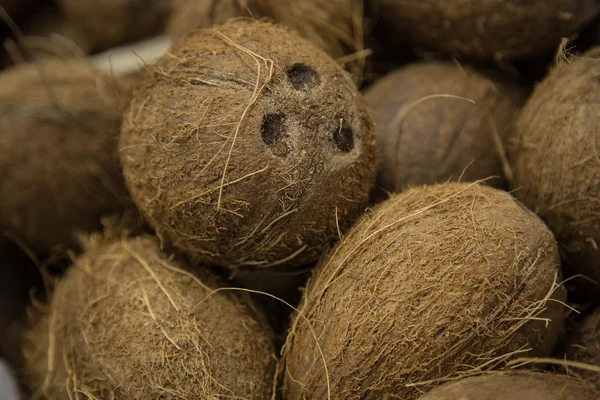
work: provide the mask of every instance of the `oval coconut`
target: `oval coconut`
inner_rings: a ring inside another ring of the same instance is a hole
[[[248,266],[303,265],[318,258],[323,251],[366,206],[376,171],[376,145],[368,111],[350,78],[333,60],[283,27],[251,21],[239,21],[222,26],[214,31],[198,31],[188,36],[150,68],[144,81],[136,88],[129,117],[125,118],[121,135],[122,161],[127,184],[138,207],[147,217],[160,237],[200,261],[229,267]]]
[[[491,177],[488,184],[503,187],[503,172],[502,161],[504,157],[503,143],[511,133],[520,107],[524,101],[526,93],[521,87],[491,75],[486,75],[471,68],[443,62],[423,62],[401,68],[383,77],[367,90],[365,98],[372,111],[378,135],[379,150],[382,157],[379,178],[382,188],[390,192],[398,192],[409,186],[445,182],[449,180],[474,181]]]
[[[170,19],[167,30],[170,37],[176,41],[180,39],[188,33],[194,30],[208,28],[225,23],[229,19],[237,17],[269,18],[296,31],[301,36],[310,41],[335,59],[344,62],[344,57],[363,50],[363,34],[362,29],[363,7],[362,0],[241,0],[188,0],[187,2],[181,1],[174,4],[174,10]],[[364,63],[364,57],[354,57],[354,62],[350,56],[347,66],[356,80],[360,80]]]
[[[171,9],[171,0],[58,0],[58,4],[69,22],[78,29],[81,35],[94,51],[102,50],[128,42],[141,39],[162,32]]]
[[[598,153],[597,134],[600,117],[598,110],[600,103],[600,47],[555,68],[546,79],[539,84],[523,109],[515,128],[515,137],[511,146],[515,195],[531,209],[538,213],[553,231],[562,249],[565,266],[570,273],[584,275],[600,283],[600,219],[598,215],[598,203],[600,199],[600,173]],[[600,286],[583,279],[575,279],[573,283],[579,283],[593,296],[600,299]]]
[[[495,368],[516,354],[549,355],[561,330],[564,309],[556,300],[565,301],[565,290],[556,284],[560,279],[558,250],[551,232],[539,219],[505,192],[482,185],[472,183],[438,185],[409,190],[399,195],[394,195],[360,220],[341,243],[317,267],[308,283],[301,306],[289,333],[283,354],[283,394],[289,400],[309,398],[330,399],[382,399],[385,395],[408,400],[432,388],[443,378],[455,378],[466,373]]]
[[[511,373],[497,373],[490,375],[464,379],[454,383],[447,384],[418,399],[420,400],[534,400],[596,400],[600,398],[600,393],[580,381],[565,376],[539,373],[513,372]]]
[[[441,2],[437,0],[377,0],[381,22],[389,31],[391,40],[413,43],[426,49],[442,52],[455,56],[483,60],[493,60],[500,61],[533,56],[557,48],[562,38],[576,33],[600,11],[600,4],[595,0],[557,0],[549,2],[545,0],[524,1],[518,0],[465,0],[449,2]]]
[[[26,334],[25,356],[28,361],[24,376],[28,387],[49,398],[66,398],[69,393],[83,393],[92,398],[144,399],[175,398],[199,399],[240,398],[262,400],[270,398],[275,370],[273,336],[266,320],[246,297],[225,291],[215,292],[218,287],[216,278],[207,272],[199,270],[192,273],[184,263],[161,252],[156,239],[148,237],[125,238],[111,242],[95,236],[87,250],[58,284],[52,298],[49,314],[41,319]]]
[[[117,144],[123,106],[120,94],[125,95],[127,91],[125,83],[103,75],[82,61],[54,61],[18,66],[0,74],[0,200],[0,230],[7,231],[30,248],[41,253],[48,253],[55,246],[77,247],[77,233],[99,229],[101,216],[121,213],[132,207],[119,166]]]

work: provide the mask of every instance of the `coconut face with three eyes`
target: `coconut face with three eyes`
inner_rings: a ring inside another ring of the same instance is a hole
[[[374,182],[376,167],[376,145],[370,115],[351,79],[330,57],[285,28],[266,23],[239,20],[215,29],[191,33],[148,70],[146,77],[135,90],[129,116],[125,117],[121,135],[121,158],[127,183],[135,202],[162,240],[185,252],[195,260],[229,267],[244,266],[269,267],[283,264],[301,265],[315,260],[364,209]]]

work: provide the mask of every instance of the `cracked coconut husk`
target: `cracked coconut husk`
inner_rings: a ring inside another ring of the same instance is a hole
[[[573,275],[580,274],[596,282],[582,278],[573,279],[573,283],[593,297],[600,298],[600,218],[598,214],[598,203],[600,199],[600,174],[597,139],[597,132],[600,119],[597,111],[600,104],[600,47],[561,63],[536,88],[524,107],[516,126],[510,152],[515,176],[513,187],[515,195],[542,218],[553,231],[561,247],[566,272]]]
[[[330,399],[380,399],[386,395],[409,400],[434,387],[445,379],[467,376],[500,366],[511,357],[520,354],[549,355],[562,328],[565,292],[560,284],[560,259],[552,234],[542,221],[505,192],[475,183],[452,183],[413,189],[392,197],[364,216],[333,251],[317,267],[308,283],[299,311],[289,332],[282,358],[283,394],[289,400],[309,398]]]
[[[128,82],[101,74],[83,61],[49,61],[18,66],[3,72],[0,77],[0,229],[35,251],[46,254],[56,246],[78,247],[77,234],[101,228],[100,218],[105,215],[123,213],[134,208],[125,187],[119,164],[117,146],[123,108],[130,91]]]
[[[367,90],[365,98],[370,107],[378,134],[378,143],[382,161],[379,174],[379,181],[383,189],[392,192],[398,192],[410,186],[445,182],[449,180],[472,181],[493,177],[487,183],[496,187],[504,187],[504,177],[503,162],[506,158],[503,146],[511,133],[520,108],[526,97],[526,90],[499,77],[453,63],[441,62],[422,62],[403,67],[383,77]]]
[[[31,312],[34,320],[25,335],[23,350],[27,362],[22,379],[32,392],[54,399],[83,395],[91,398],[114,399],[156,399],[160,398],[195,399],[239,398],[263,400],[271,397],[275,368],[275,359],[272,333],[265,318],[244,294],[216,290],[220,287],[216,277],[207,271],[197,268],[193,272],[182,262],[161,252],[156,238],[145,236],[130,238],[92,235],[86,251],[58,284],[46,312]]]
[[[358,84],[362,78],[362,74],[365,64],[365,56],[360,53],[364,50],[363,25],[363,0],[313,0],[309,1],[283,0],[191,0],[175,3],[167,28],[168,35],[175,41],[179,40],[191,31],[221,25],[230,19],[238,17],[269,18],[296,31],[299,35],[313,43],[333,58],[344,64],[351,73]]]
[[[419,400],[510,400],[596,400],[600,398],[600,393],[582,381],[564,376],[545,373],[515,372],[502,372],[474,378],[470,378],[447,384],[420,398]]]
[[[389,37],[384,39],[393,42],[415,44],[429,50],[439,51],[457,57],[500,62],[537,55],[557,47],[563,37],[568,37],[577,32],[597,15],[600,10],[600,4],[595,0],[560,0],[549,2],[545,0],[523,1],[507,0],[467,0],[447,2],[441,2],[437,0],[377,0],[381,22],[390,32]]]
[[[126,182],[138,207],[151,223],[160,238],[188,254],[195,260],[233,268],[240,266],[268,267],[277,265],[300,266],[315,260],[365,208],[376,172],[376,146],[370,115],[349,76],[328,56],[283,27],[244,19],[213,30],[198,31],[189,35],[147,71],[146,79],[135,89],[130,114],[124,118],[121,136],[121,155]]]

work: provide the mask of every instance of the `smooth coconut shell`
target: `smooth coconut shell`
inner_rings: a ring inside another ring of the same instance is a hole
[[[556,300],[565,301],[565,290],[556,284],[560,279],[558,250],[551,232],[539,219],[505,192],[474,183],[451,184],[412,189],[391,197],[362,218],[339,245],[317,267],[308,283],[299,312],[289,332],[282,359],[283,393],[287,400],[330,398],[339,400],[397,398],[409,400],[434,387],[443,378],[454,378],[467,373],[497,367],[513,356],[525,354],[528,349],[533,356],[549,355],[561,330],[564,309]]]
[[[365,98],[372,111],[378,134],[378,142],[382,160],[379,177],[382,188],[391,192],[398,192],[410,186],[445,182],[449,180],[474,181],[491,177],[489,184],[499,187],[503,186],[503,173],[504,143],[512,132],[519,109],[525,98],[526,92],[523,88],[490,74],[486,75],[471,68],[445,62],[424,62],[406,66],[387,75],[378,81],[366,91]]]
[[[263,315],[256,310],[248,298],[231,292],[213,292],[219,287],[214,276],[201,270],[191,271],[184,263],[161,252],[157,240],[149,237],[128,238],[113,242],[96,237],[57,287],[53,295],[49,314],[40,320],[26,334],[25,356],[28,362],[23,379],[28,387],[51,399],[66,398],[68,393],[84,393],[90,398],[141,399],[176,398],[199,399],[238,398],[263,400],[271,397],[275,360],[272,334]]]
[[[66,17],[79,31],[87,43],[96,51],[102,50],[128,42],[145,38],[158,33],[163,29],[171,9],[171,0],[58,0],[58,5],[63,11]]]
[[[304,265],[318,258],[326,247],[363,211],[374,183],[376,167],[376,144],[368,111],[350,78],[333,60],[283,27],[252,21],[239,21],[222,26],[214,31],[199,31],[186,37],[150,69],[145,79],[135,90],[131,111],[124,121],[121,137],[121,155],[126,181],[136,204],[153,226],[160,237],[197,260],[228,267],[245,266],[268,267],[286,263],[290,266]]]
[[[595,0],[536,0],[532,1],[510,0],[462,0],[447,2],[441,2],[437,0],[377,0],[380,10],[381,22],[388,30],[392,41],[414,43],[426,49],[442,52],[455,56],[481,60],[493,60],[500,61],[533,56],[558,47],[561,39],[577,32],[600,11],[600,4]]]
[[[491,375],[465,379],[454,383],[447,384],[420,398],[419,400],[525,400],[596,400],[600,397],[600,393],[580,381],[564,376],[550,374],[519,372],[511,373],[496,373]]]
[[[99,229],[101,216],[120,213],[133,208],[120,171],[117,149],[118,132],[122,117],[123,101],[127,93],[127,84],[101,74],[82,61],[53,61],[17,66],[0,74],[0,201],[0,229],[23,242],[27,247],[46,254],[55,246],[77,247],[77,233]]]
[[[174,4],[174,9],[167,28],[170,37],[176,42],[192,30],[210,28],[224,23],[229,19],[237,17],[269,18],[278,23],[289,27],[333,57],[346,64],[356,80],[360,81],[364,64],[364,56],[350,57],[345,62],[344,57],[351,55],[363,49],[363,34],[362,30],[363,0],[357,0],[191,0],[180,0]]]
[[[512,157],[515,195],[542,218],[553,231],[561,247],[570,274],[581,274],[600,283],[600,219],[598,215],[598,203],[600,199],[600,172],[598,155],[597,134],[600,117],[598,110],[600,103],[600,47],[556,67],[545,80],[539,84],[525,106],[517,123],[513,140]],[[600,298],[600,286],[583,279],[575,279],[573,283],[586,285],[590,295]]]

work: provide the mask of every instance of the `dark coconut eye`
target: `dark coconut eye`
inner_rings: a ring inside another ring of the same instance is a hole
[[[293,87],[297,90],[306,90],[315,86],[319,83],[319,75],[315,70],[308,66],[304,64],[300,63],[296,63],[290,67],[287,71],[287,76]]]
[[[263,122],[261,128],[261,135],[264,143],[270,146],[274,145],[280,141],[284,133],[285,127],[284,123],[285,121],[285,114],[279,113],[277,114],[266,114],[263,119]]]
[[[333,133],[333,140],[336,145],[341,151],[346,152],[350,152],[354,147],[354,143],[353,132],[351,128],[341,121],[338,127]]]

